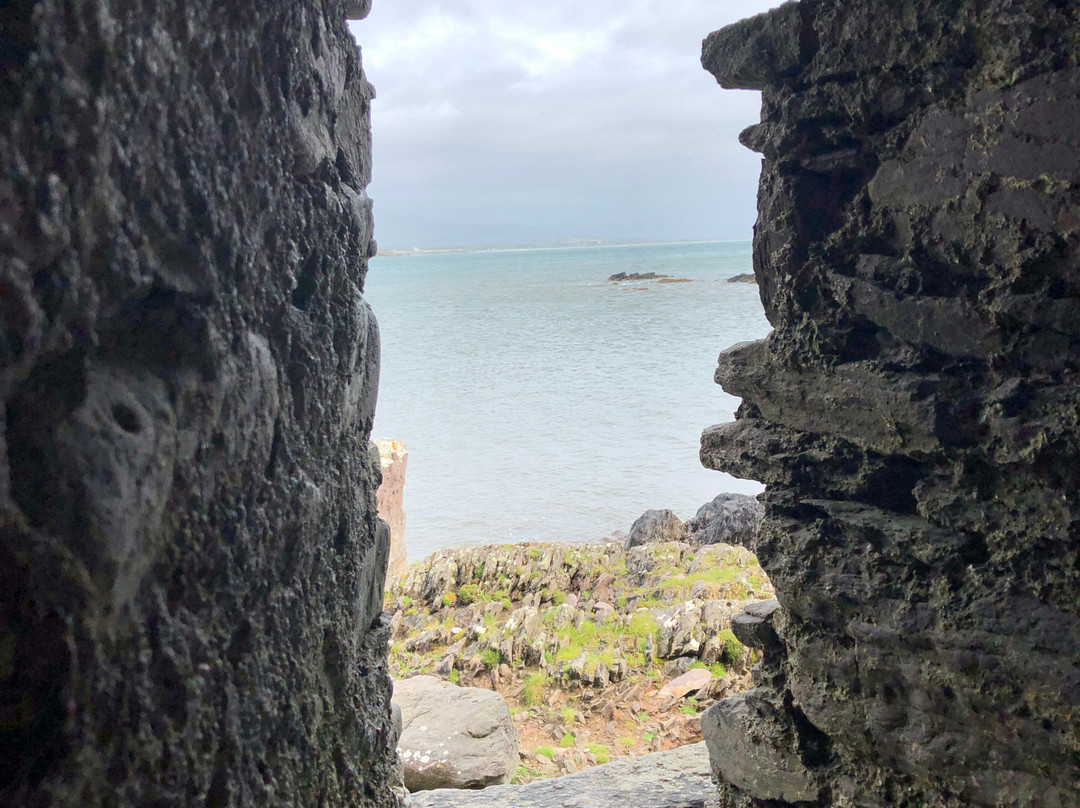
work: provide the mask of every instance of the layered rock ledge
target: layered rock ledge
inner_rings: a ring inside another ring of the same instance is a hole
[[[1046,0],[888,3],[802,0],[714,33],[704,42],[703,63],[722,86],[762,90],[762,122],[742,133],[741,142],[764,155],[753,266],[772,333],[765,341],[735,347],[721,355],[716,380],[744,400],[735,422],[706,429],[700,455],[707,466],[767,482],[766,517],[753,549],[774,584],[781,607],[769,620],[774,636],[755,690],[717,706],[705,719],[724,805],[921,806],[1063,806],[1080,804],[1080,461],[1080,40],[1080,5]]]
[[[653,542],[627,549],[621,540],[592,543],[529,543],[440,550],[412,567],[406,577],[392,583],[386,597],[391,632],[390,671],[399,684],[435,676],[463,687],[495,689],[508,701],[520,739],[521,765],[512,770],[515,784],[569,773],[625,756],[636,756],[700,741],[700,711],[724,696],[749,688],[755,655],[740,642],[734,623],[745,607],[769,603],[773,591],[752,554],[742,548],[722,543],[693,546],[685,542]],[[694,533],[704,539],[729,534],[735,512],[723,495],[701,509],[709,527]],[[458,754],[457,744],[448,742],[438,753]]]

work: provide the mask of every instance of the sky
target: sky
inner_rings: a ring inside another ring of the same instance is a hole
[[[361,47],[365,71],[378,90],[373,104],[374,178],[369,193],[375,201],[376,236],[382,249],[553,243],[576,239],[661,241],[750,239],[761,159],[737,143],[738,132],[759,120],[760,100],[758,92],[721,90],[699,64],[701,41],[712,30],[777,5],[776,0],[549,0],[527,3],[504,0],[376,0],[369,18],[349,24]]]

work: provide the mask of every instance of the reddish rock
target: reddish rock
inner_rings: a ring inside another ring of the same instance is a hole
[[[605,572],[598,577],[596,583],[593,588],[593,595],[595,599],[599,601],[614,602],[616,594],[614,588],[615,580],[615,576],[609,572]]]
[[[658,694],[661,699],[674,696],[680,698],[691,692],[698,691],[709,683],[712,678],[712,674],[708,669],[696,668],[685,673],[665,685]]]
[[[403,575],[407,569],[407,553],[404,541],[404,534],[406,515],[403,506],[403,490],[405,482],[408,454],[405,442],[391,439],[380,439],[375,441],[379,452],[382,474],[382,482],[377,492],[377,503],[378,515],[389,524],[391,537],[390,544],[390,557],[387,575],[391,578]]]

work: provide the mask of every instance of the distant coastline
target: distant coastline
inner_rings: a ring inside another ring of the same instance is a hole
[[[631,242],[592,240],[582,240],[578,243],[543,245],[500,246],[488,247],[451,247],[395,249],[379,250],[376,257],[399,257],[415,255],[535,251],[581,249],[588,248],[606,248],[706,244],[727,244],[746,243],[752,240],[748,239],[711,240],[663,241],[654,242],[648,241]]]

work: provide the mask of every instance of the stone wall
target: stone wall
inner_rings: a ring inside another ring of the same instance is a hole
[[[371,239],[369,102],[373,95],[344,18],[366,14],[366,3],[337,0],[251,4],[188,0],[14,0],[0,14],[0,533],[0,803],[11,806],[172,805],[239,806],[391,805],[388,783],[393,742],[381,601],[388,537],[374,510],[380,463],[368,444],[378,377],[378,332],[362,291]]]
[[[767,517],[756,550],[783,604],[757,636],[768,649],[755,691],[712,711],[706,723],[729,757],[714,756],[727,806],[781,805],[798,800],[829,806],[1074,806],[1080,804],[1080,79],[1080,6],[1070,0],[871,1],[802,0],[714,33],[704,42],[703,63],[724,87],[763,90],[762,123],[743,132],[742,143],[764,155],[754,247],[755,272],[773,333],[763,342],[736,346],[721,355],[716,380],[744,400],[735,423],[710,427],[702,438],[705,465],[767,482]],[[755,741],[732,751],[729,735],[750,717]]]

